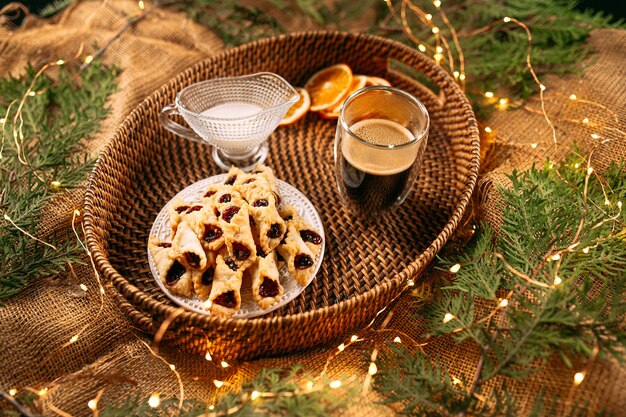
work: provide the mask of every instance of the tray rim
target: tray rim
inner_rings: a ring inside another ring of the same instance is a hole
[[[89,179],[85,195],[84,222],[88,248],[98,269],[115,287],[116,291],[137,308],[146,314],[148,309],[154,312],[148,314],[176,317],[176,321],[183,321],[187,325],[220,326],[230,323],[240,331],[273,326],[279,323],[289,325],[302,320],[318,320],[346,311],[378,294],[401,286],[410,279],[423,271],[445,244],[460,222],[470,201],[477,182],[480,163],[480,143],[478,126],[474,113],[468,100],[451,76],[443,70],[438,70],[437,76],[447,83],[446,87],[459,94],[461,98],[461,109],[468,121],[469,143],[472,147],[467,180],[448,221],[424,251],[404,268],[369,290],[332,305],[300,313],[271,317],[262,316],[245,320],[211,317],[187,310],[181,311],[182,307],[166,304],[153,298],[150,294],[139,289],[116,270],[108,260],[106,252],[95,233],[96,216],[93,212],[90,200],[95,198],[94,189],[98,176],[106,175],[103,161],[112,151],[113,139],[124,135],[126,124],[134,118],[155,111],[150,106],[150,98],[175,88],[179,81],[192,76],[196,70],[211,65],[213,61],[222,60],[235,51],[244,51],[251,48],[259,48],[285,38],[312,37],[339,37],[343,40],[353,40],[374,41],[389,45],[405,53],[418,56],[436,68],[434,60],[413,48],[393,40],[374,35],[335,31],[301,31],[257,40],[232,48],[228,48],[217,54],[199,61],[177,74],[147,97],[122,121],[99,156]]]

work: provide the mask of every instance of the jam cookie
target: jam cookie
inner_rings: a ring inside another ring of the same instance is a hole
[[[172,257],[172,244],[168,242],[164,242],[154,237],[150,237],[148,245],[150,251],[152,255],[161,280],[166,287],[173,293],[185,297],[191,296],[193,286],[191,276],[191,272],[180,262]]]
[[[314,254],[305,243],[302,239],[298,231],[293,224],[288,224],[288,228],[286,236],[283,242],[276,249],[286,263],[290,275],[302,286],[306,286],[313,270],[314,264]]]
[[[217,252],[210,251],[206,253],[207,259],[206,267],[203,269],[192,270],[192,276],[193,288],[198,297],[202,300],[208,300],[211,291],[215,273],[216,261]]]
[[[211,313],[222,318],[227,318],[232,316],[240,308],[241,300],[240,290],[242,281],[243,272],[232,259],[228,257],[228,254],[223,251],[217,255],[215,268],[211,291],[209,296]]]
[[[198,237],[194,231],[187,222],[181,222],[178,227],[178,229],[172,244],[172,255],[189,269],[205,269],[207,262],[206,254]]]
[[[256,262],[250,266],[249,271],[252,283],[252,292],[254,300],[261,308],[266,309],[270,307],[279,301],[284,292],[282,285],[280,284],[279,273],[277,266],[276,253],[273,251],[265,256],[258,256]]]

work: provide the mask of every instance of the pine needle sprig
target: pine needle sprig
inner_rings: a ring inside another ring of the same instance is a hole
[[[178,9],[186,12],[189,17],[215,31],[227,46],[238,45],[258,39],[280,34],[285,32],[278,21],[261,8],[244,5],[234,0],[221,1],[217,0],[187,0],[175,5]]]
[[[177,415],[181,417],[213,416],[256,417],[300,416],[315,417],[326,417],[334,411],[347,407],[353,400],[356,393],[355,388],[342,386],[340,390],[330,388],[326,380],[306,389],[306,382],[315,379],[303,372],[302,365],[297,364],[288,369],[275,369],[263,368],[254,379],[230,390],[219,396],[215,404],[193,400],[184,400],[182,409],[178,410],[178,399],[172,398],[160,399],[158,407],[151,407],[147,399],[142,400],[138,397],[129,397],[123,405],[115,406],[108,405],[98,414],[102,417]]]
[[[527,377],[556,355],[569,367],[588,362],[598,356],[610,356],[622,364],[626,362],[623,354],[626,343],[626,214],[621,207],[626,198],[626,178],[623,165],[613,164],[601,175],[588,167],[587,161],[571,155],[561,164],[546,163],[544,167],[510,174],[511,188],[498,188],[502,199],[502,221],[497,232],[484,224],[466,252],[442,269],[447,270],[457,263],[449,285],[442,287],[431,303],[423,307],[420,313],[426,316],[427,339],[449,335],[458,343],[472,343],[479,349],[480,358],[474,375],[457,375],[457,384],[447,383],[452,379],[447,370],[432,371],[436,359],[424,354],[395,348],[388,351],[389,359],[381,364],[375,386],[393,403],[410,404],[413,415],[428,415],[428,400],[444,407],[447,413],[456,413],[460,404],[468,411],[499,401],[495,396],[504,386],[488,391],[485,384],[499,376],[519,379]],[[430,378],[436,379],[427,383],[446,392],[447,397],[418,385]],[[410,392],[407,386],[422,391],[418,394]],[[463,380],[471,378],[473,382],[468,384]]]
[[[583,67],[582,63],[593,51],[585,43],[592,29],[604,27],[624,27],[624,21],[611,22],[611,17],[599,12],[577,10],[578,0],[509,0],[496,2],[488,0],[445,0],[441,6],[445,12],[448,20],[456,29],[460,46],[463,52],[468,86],[467,94],[473,101],[476,110],[487,110],[483,94],[487,91],[496,92],[496,95],[509,97],[514,101],[527,98],[537,92],[537,86],[526,65],[528,42],[526,33],[516,24],[503,22],[504,17],[514,18],[528,25],[532,31],[532,64],[539,77],[545,74],[555,74],[580,73]],[[433,34],[431,27],[411,13],[407,11],[407,24],[414,37],[432,48],[426,52],[433,57],[437,35],[452,40],[451,32],[431,0],[411,0],[413,4],[432,16],[430,23],[439,29],[439,35]],[[396,12],[379,15],[380,23],[378,33],[404,42],[414,47],[418,46],[408,36],[400,18],[401,1],[393,2]],[[458,71],[461,56],[455,45],[451,43],[451,52]],[[444,69],[450,64],[445,53],[441,64]]]
[[[94,160],[81,154],[83,149],[83,142],[98,130],[100,122],[108,113],[107,98],[115,89],[117,70],[100,66],[96,64],[77,74],[66,66],[60,67],[58,79],[54,80],[44,75],[36,76],[37,71],[29,66],[23,76],[0,79],[0,113],[3,119],[2,166],[0,173],[0,210],[4,218],[0,223],[0,261],[4,268],[0,275],[0,301],[16,294],[27,285],[30,280],[57,274],[67,268],[68,263],[80,263],[81,246],[67,235],[58,240],[53,236],[45,236],[44,240],[55,248],[32,239],[40,234],[41,214],[50,200],[69,189],[79,186],[91,170]],[[25,95],[32,83],[31,94]],[[78,76],[79,84],[73,78]],[[24,106],[17,105],[23,100]]]

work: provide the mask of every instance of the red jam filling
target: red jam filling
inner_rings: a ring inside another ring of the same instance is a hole
[[[185,267],[178,261],[176,259],[168,271],[166,275],[166,284],[170,286],[175,285],[186,271]]]
[[[217,304],[227,308],[233,308],[237,305],[234,291],[231,291],[233,290],[223,293],[216,297],[213,301],[214,304]]]
[[[279,294],[279,287],[277,282],[270,279],[265,276],[263,282],[259,289],[259,295],[262,297],[274,297]]]
[[[235,206],[231,206],[224,210],[224,211],[222,215],[222,219],[228,223],[230,223],[230,222],[235,215],[240,211],[240,207]]]

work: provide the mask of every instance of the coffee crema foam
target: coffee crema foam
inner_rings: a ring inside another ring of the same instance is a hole
[[[407,148],[393,149],[393,146],[398,146],[414,141],[415,137],[407,128],[393,121],[382,119],[367,119],[353,124],[350,129],[356,136],[371,144],[381,146],[387,146],[391,148],[374,148],[350,138],[344,138],[342,149],[343,155],[352,166],[364,172],[376,175],[392,175],[408,169],[413,163],[416,157],[419,144]]]

